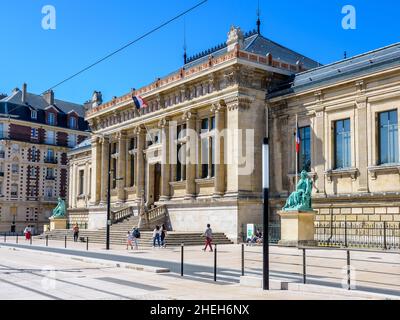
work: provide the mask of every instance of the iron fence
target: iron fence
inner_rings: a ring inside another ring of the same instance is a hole
[[[66,229],[69,230],[73,228],[76,224],[78,225],[79,229],[85,230],[88,229],[88,223],[73,223],[67,222],[67,224]]]
[[[273,244],[277,244],[281,239],[281,227],[280,222],[270,222],[269,225],[269,242]],[[242,228],[242,238],[243,242],[247,242],[247,225],[243,223]],[[258,230],[263,233],[263,225],[254,224],[254,230],[256,231]]]
[[[400,223],[386,222],[315,222],[315,240],[318,241],[319,246],[338,247],[378,248],[387,250],[400,249]]]

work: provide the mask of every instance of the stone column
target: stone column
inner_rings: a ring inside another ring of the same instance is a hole
[[[108,167],[109,147],[109,140],[103,137],[102,141],[102,145],[101,164],[101,204],[105,205],[107,202],[107,196],[108,176],[108,172],[109,168]]]
[[[101,174],[102,170],[101,167],[102,147],[100,143],[98,138],[92,138],[92,169],[91,186],[92,184],[91,191],[91,204],[96,205],[100,203],[101,197],[101,182],[102,178]]]
[[[315,111],[315,134],[313,144],[313,166],[315,167],[315,171],[317,175],[316,186],[318,194],[325,194],[325,163],[329,160],[324,157],[325,153],[325,145],[324,141],[325,133],[325,124],[324,126],[325,118],[325,113],[323,108],[319,108],[319,109]]]
[[[195,181],[196,177],[197,148],[197,143],[196,120],[196,113],[189,111],[184,113],[183,119],[186,120],[187,132],[186,155],[186,199],[193,199],[196,195],[196,185]]]
[[[214,148],[215,168],[214,197],[220,197],[224,195],[225,191],[225,172],[226,168],[225,161],[225,138],[222,134],[225,127],[225,106],[220,104],[216,104],[212,106],[211,111],[215,113],[215,120],[216,134],[214,137],[215,150]],[[211,166],[213,164],[210,162]]]
[[[161,175],[161,188],[160,201],[168,201],[170,198],[170,174],[171,169],[170,162],[170,147],[169,124],[169,120],[164,118],[159,123],[159,127],[161,128],[162,140],[162,152]]]
[[[117,180],[118,200],[118,202],[122,203],[126,201],[125,186],[127,178],[126,173],[125,167],[126,163],[126,156],[127,152],[126,147],[126,133],[124,132],[120,132],[118,136],[118,145],[119,149],[118,153],[119,153],[118,157],[117,172],[116,178],[121,180]]]
[[[368,183],[368,154],[369,154],[368,150],[367,121],[367,101],[365,97],[361,97],[357,99],[357,125],[358,129],[356,133],[358,136],[357,138],[358,142],[357,159],[357,163],[356,167],[359,169],[358,186],[358,192],[369,192]]]
[[[145,129],[140,127],[136,129],[137,139],[137,171],[136,169],[137,175],[137,200],[141,200],[145,190],[145,164],[144,153],[146,138],[145,133]]]

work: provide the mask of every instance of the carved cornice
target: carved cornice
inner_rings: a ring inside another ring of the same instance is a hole
[[[222,101],[218,103],[213,103],[210,109],[211,114],[212,113],[215,113],[224,112],[226,108],[225,102],[223,101]]]

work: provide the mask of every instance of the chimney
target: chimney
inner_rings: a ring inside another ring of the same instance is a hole
[[[27,101],[27,84],[25,83],[23,83],[22,88],[22,102],[24,105]]]
[[[48,104],[49,105],[53,105],[54,103],[54,94],[53,90],[48,90],[50,91],[46,91],[43,96],[45,100]]]

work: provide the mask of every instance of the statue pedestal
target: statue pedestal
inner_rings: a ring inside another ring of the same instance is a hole
[[[314,240],[315,228],[314,223],[314,219],[316,211],[282,211],[278,212],[281,218],[281,240],[277,245],[287,247],[312,246],[317,246],[317,241]]]
[[[57,230],[65,230],[67,227],[67,219],[65,218],[49,218],[50,222],[50,231]]]

